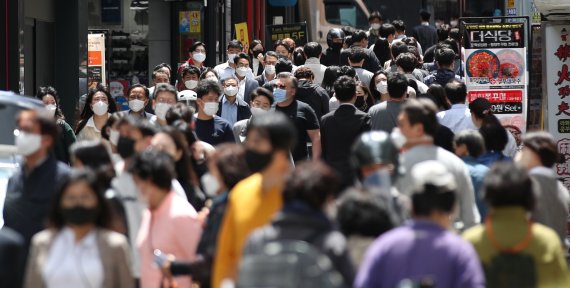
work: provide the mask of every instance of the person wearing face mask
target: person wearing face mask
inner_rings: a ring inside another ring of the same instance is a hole
[[[428,99],[409,99],[403,106],[398,117],[398,130],[394,130],[393,135],[393,141],[404,151],[401,156],[401,164],[406,171],[411,171],[418,163],[430,160],[434,160],[444,165],[446,169],[452,174],[455,179],[457,186],[458,212],[456,216],[457,224],[456,229],[466,229],[480,222],[480,215],[475,204],[475,195],[469,171],[466,165],[454,154],[434,144],[434,139],[439,126],[436,115],[436,109],[435,104]],[[405,195],[410,195],[413,188],[413,176],[409,173],[405,173],[398,178],[396,185],[399,191]]]
[[[252,78],[248,78],[247,75],[251,74],[251,70],[249,67],[249,63],[250,61],[247,55],[243,53],[239,53],[234,59],[236,67],[235,75],[227,78],[221,78],[221,80],[226,79],[233,77],[236,77],[238,81],[238,92],[236,96],[241,99],[248,103],[250,100],[250,95],[253,90],[259,87],[258,82]]]
[[[52,86],[40,87],[35,97],[44,103],[46,109],[49,113],[49,115],[54,117],[57,124],[60,128],[61,131],[60,136],[56,141],[54,148],[54,152],[57,160],[68,164],[70,163],[69,152],[69,147],[76,141],[76,137],[75,133],[69,124],[65,120],[65,118],[59,106],[60,100],[57,92]]]
[[[4,226],[10,228],[21,235],[26,243],[23,256],[26,260],[29,243],[33,235],[43,229],[44,220],[48,214],[51,201],[57,192],[56,188],[62,183],[69,173],[69,166],[56,160],[52,152],[55,142],[58,137],[58,129],[53,117],[47,117],[39,111],[33,110],[25,110],[19,113],[16,122],[17,129],[14,131],[16,151],[23,156],[23,161],[8,181],[3,209],[3,219]],[[18,279],[22,279],[22,275],[18,275]]]
[[[309,155],[307,145],[309,138],[312,144],[312,159],[319,159],[321,155],[321,140],[319,120],[314,111],[309,105],[295,99],[298,86],[298,80],[290,73],[284,72],[277,74],[277,79],[274,84],[273,94],[276,104],[275,110],[283,113],[289,117],[293,122],[297,130],[297,137],[298,141],[295,147],[291,152],[295,162],[309,159]]]
[[[116,114],[112,114],[109,118],[101,131],[102,138],[108,142],[104,142],[109,145],[110,149],[111,157],[113,164],[116,164],[122,161],[122,159],[118,153],[117,149],[118,141],[120,134],[118,130],[117,125],[120,119]]]
[[[154,70],[152,74],[152,81],[153,86],[148,88],[149,90],[149,94],[151,98],[154,96],[154,90],[156,86],[156,85],[160,84],[165,83],[169,84],[170,82],[169,73],[163,70],[167,69],[163,67],[156,70]],[[157,67],[154,68],[157,69]]]
[[[253,91],[251,97],[250,107],[251,117],[237,122],[233,125],[233,129],[234,137],[237,143],[242,143],[245,139],[247,132],[248,127],[250,122],[252,118],[263,114],[269,112],[274,102],[274,100],[272,92],[264,88],[260,87]]]
[[[149,104],[150,100],[150,96],[149,91],[144,85],[140,84],[135,84],[129,88],[127,97],[129,105],[129,110],[118,112],[117,113],[119,117],[124,117],[128,115],[131,115],[149,120],[151,120],[155,115],[152,114],[145,111],[145,107]]]
[[[230,142],[235,142],[230,124],[228,121],[217,115],[219,108],[219,99],[222,92],[220,85],[217,83],[212,81],[202,80],[199,84],[196,90],[197,94],[197,103],[198,111],[195,123],[195,132],[199,139],[213,146],[223,143]]]
[[[180,91],[188,90],[195,91],[196,88],[198,84],[200,75],[200,70],[195,66],[190,65],[183,69],[182,74],[182,82],[184,85]]]
[[[91,89],[87,96],[85,105],[79,121],[76,128],[75,132],[78,141],[83,140],[97,140],[101,139],[101,130],[112,113],[116,112],[117,110],[116,104],[114,100],[107,90],[102,86],[98,86],[97,88]]]
[[[262,73],[254,79],[258,82],[258,86],[261,87],[265,84],[275,79],[276,73],[276,65],[279,59],[279,57],[275,51],[267,51],[264,57],[264,69]]]
[[[215,71],[219,77],[219,79],[223,79],[227,78],[236,74],[236,62],[234,62],[235,57],[239,54],[243,52],[243,46],[241,42],[234,39],[228,43],[226,52],[227,54],[227,62],[222,63],[214,67]],[[253,79],[254,78],[253,74],[250,69],[246,74],[245,77],[249,79]],[[249,61],[248,64],[249,67]]]
[[[377,130],[391,133],[393,128],[397,127],[398,123],[397,118],[400,112],[402,106],[406,99],[406,95],[408,90],[408,81],[405,75],[402,73],[396,72],[398,73],[390,73],[388,76],[387,85],[386,89],[389,95],[389,99],[388,100],[375,105],[370,108],[369,113],[371,117],[371,126],[372,130]],[[384,89],[382,81],[378,84],[380,89]]]
[[[178,95],[173,85],[167,84],[161,84],[156,87],[155,95],[153,102],[153,108],[155,112],[155,117],[151,119],[151,123],[156,123],[161,126],[167,125],[166,120],[166,113],[173,105],[177,103]]]
[[[177,259],[184,261],[191,261],[195,260],[198,243],[202,233],[202,226],[195,209],[186,201],[174,192],[172,186],[172,181],[176,176],[173,159],[165,152],[155,149],[147,149],[135,156],[128,171],[133,175],[135,182],[148,206],[144,213],[137,239],[137,247],[141,261],[141,288],[172,287],[188,288],[192,287],[192,281],[190,277],[176,277],[168,281],[162,277],[160,270],[156,268],[155,259],[161,255],[173,254]]]
[[[250,45],[249,55],[250,59],[250,68],[252,69],[254,77],[256,77],[262,74],[264,70],[264,61],[263,63],[265,50],[261,41],[259,40],[253,40]]]
[[[109,230],[112,221],[110,208],[99,185],[97,177],[89,170],[79,170],[73,172],[69,178],[64,182],[60,191],[54,198],[51,212],[48,218],[50,228],[34,235],[26,276],[24,287],[28,288],[37,287],[85,287],[134,287],[134,282],[129,269],[130,262],[128,242],[123,235]]]
[[[349,65],[348,59],[350,54],[351,48],[356,47],[362,48],[365,53],[364,62],[362,68],[369,71],[377,71],[381,69],[380,62],[377,57],[373,50],[367,48],[368,43],[367,36],[366,32],[362,30],[357,30],[351,37],[351,41],[346,44],[350,44],[347,48],[342,50],[340,54],[340,61],[341,65]]]
[[[383,71],[377,71],[373,76],[371,80],[369,85],[369,89],[376,103],[380,103],[386,101],[389,97],[387,89],[387,79],[388,73],[387,73]]]
[[[212,287],[219,287],[225,279],[236,280],[239,258],[248,236],[254,230],[268,223],[276,212],[282,208],[282,193],[287,173],[292,169],[289,158],[289,151],[295,146],[296,134],[295,127],[285,114],[271,112],[253,118],[247,133],[245,159],[250,171],[255,174],[243,180],[232,189],[229,195],[228,204],[218,237],[217,249],[214,260]]]
[[[368,19],[369,25],[370,23],[370,28],[368,31],[368,46],[366,47],[370,47],[375,43],[379,36],[379,30],[381,26],[383,23],[383,18],[380,12],[378,11],[373,11],[370,15]]]
[[[239,93],[238,78],[233,77],[222,80],[223,94],[221,101],[219,103],[219,107],[217,115],[229,122],[232,127],[237,122],[245,119],[249,119],[251,116],[250,108],[248,104],[239,97],[238,98]]]
[[[186,62],[179,67],[177,73],[180,76],[177,80],[176,87],[179,92],[185,89],[185,83],[182,78],[183,73],[184,69],[190,66],[198,67],[199,71],[198,75],[204,72],[207,68],[205,65],[206,55],[206,44],[200,41],[195,41],[189,49],[188,54],[189,57]]]
[[[321,58],[321,64],[322,64],[328,67],[333,66],[339,66],[341,62],[340,61],[340,54],[344,43],[345,33],[341,29],[337,28],[332,28],[327,33],[327,39],[326,37],[328,48],[324,52]]]

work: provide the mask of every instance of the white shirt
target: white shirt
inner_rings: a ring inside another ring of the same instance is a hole
[[[65,226],[55,237],[52,245],[50,248],[47,260],[42,273],[44,282],[48,288],[84,288],[102,287],[104,277],[103,266],[100,257],[96,239],[96,233],[94,229],[86,235],[81,241],[76,242],[74,232],[69,228]]]
[[[329,112],[331,112],[335,111],[340,107],[340,103],[336,97],[334,95],[329,101]]]
[[[320,85],[322,84],[322,82],[324,75],[325,71],[327,68],[326,66],[321,64],[319,59],[314,57],[306,60],[304,65],[299,67],[308,67],[313,73],[315,78],[313,82],[314,83]]]
[[[218,65],[214,67],[214,71],[218,74],[219,78],[220,81],[224,80],[235,75],[235,69],[230,66],[228,61]],[[251,69],[248,69],[248,73],[246,74],[246,78],[250,79],[254,79],[253,72],[252,74]]]
[[[253,68],[253,72],[254,76],[258,76],[257,72],[260,70],[258,70],[259,68],[260,62],[256,57],[254,60],[253,58],[252,64]]]
[[[248,78],[243,78],[245,79],[239,80],[238,89],[237,98],[244,100],[245,89],[246,79]]]
[[[469,108],[464,104],[453,104],[449,110],[443,111],[436,114],[440,124],[445,126],[449,128],[454,134],[458,134],[460,132],[464,130],[471,129],[476,129],[473,123],[471,118],[471,114]]]

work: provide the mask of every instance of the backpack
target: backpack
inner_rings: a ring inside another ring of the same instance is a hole
[[[312,287],[329,288],[344,287],[343,278],[335,269],[330,259],[318,249],[312,245],[304,241],[292,240],[278,240],[260,245],[258,247],[245,252],[240,262],[238,281],[236,287],[249,288],[294,288]]]

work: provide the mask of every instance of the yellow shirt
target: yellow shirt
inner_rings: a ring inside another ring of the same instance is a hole
[[[254,230],[268,224],[276,212],[282,208],[282,192],[280,187],[276,187],[272,188],[268,191],[262,191],[262,175],[258,173],[251,176],[238,183],[230,192],[227,209],[218,237],[217,249],[214,261],[214,266],[212,283],[212,287],[219,288],[223,280],[229,278],[233,280],[237,279],[237,270],[242,251],[250,233]]]

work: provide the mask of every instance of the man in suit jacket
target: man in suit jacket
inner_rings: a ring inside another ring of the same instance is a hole
[[[348,58],[350,54],[353,47],[358,47],[363,48],[365,53],[366,53],[364,61],[362,68],[371,72],[375,72],[381,69],[380,63],[373,50],[367,49],[368,41],[367,35],[365,31],[361,30],[352,35],[353,45],[348,49],[342,49],[340,56],[340,65],[349,65]]]
[[[343,187],[347,187],[353,183],[354,177],[353,170],[350,165],[349,158],[352,145],[360,134],[371,129],[370,122],[370,116],[359,110],[354,105],[356,98],[356,82],[351,78],[347,76],[342,76],[334,83],[334,87],[337,99],[341,103],[338,109],[323,116],[321,120],[321,142],[323,159],[340,174],[343,180]]]
[[[429,48],[436,44],[438,40],[438,36],[435,27],[430,26],[429,22],[431,14],[423,9],[420,13],[421,24],[413,28],[413,37],[416,38],[421,47],[425,49]]]
[[[254,79],[258,82],[259,87],[262,87],[264,84],[273,80],[276,78],[276,65],[278,61],[279,57],[274,51],[268,51],[265,55],[264,60],[265,64],[263,72]]]
[[[154,116],[154,115],[145,111],[144,109],[150,102],[150,94],[149,90],[146,86],[139,84],[135,84],[130,87],[128,93],[127,98],[129,102],[129,110],[117,112],[115,114],[120,117],[124,117],[128,115],[133,115],[145,118],[150,121]]]
[[[241,53],[235,57],[234,62],[236,66],[235,78],[237,79],[239,88],[237,96],[239,98],[247,103],[251,102],[250,101],[251,92],[255,89],[259,87],[258,81],[248,78],[247,75],[252,72],[249,66],[250,59],[245,53]],[[232,77],[227,77],[224,79],[220,79],[223,81]]]
[[[25,262],[26,258],[25,253],[25,242],[22,236],[10,228],[4,227],[0,232],[0,287],[21,287],[23,277],[25,268]]]
[[[224,89],[224,93],[220,102],[219,103],[219,107],[217,115],[228,121],[232,127],[237,122],[251,117],[251,113],[249,105],[243,100],[237,97],[239,89],[238,86],[238,81],[235,77],[224,79],[222,84]]]

